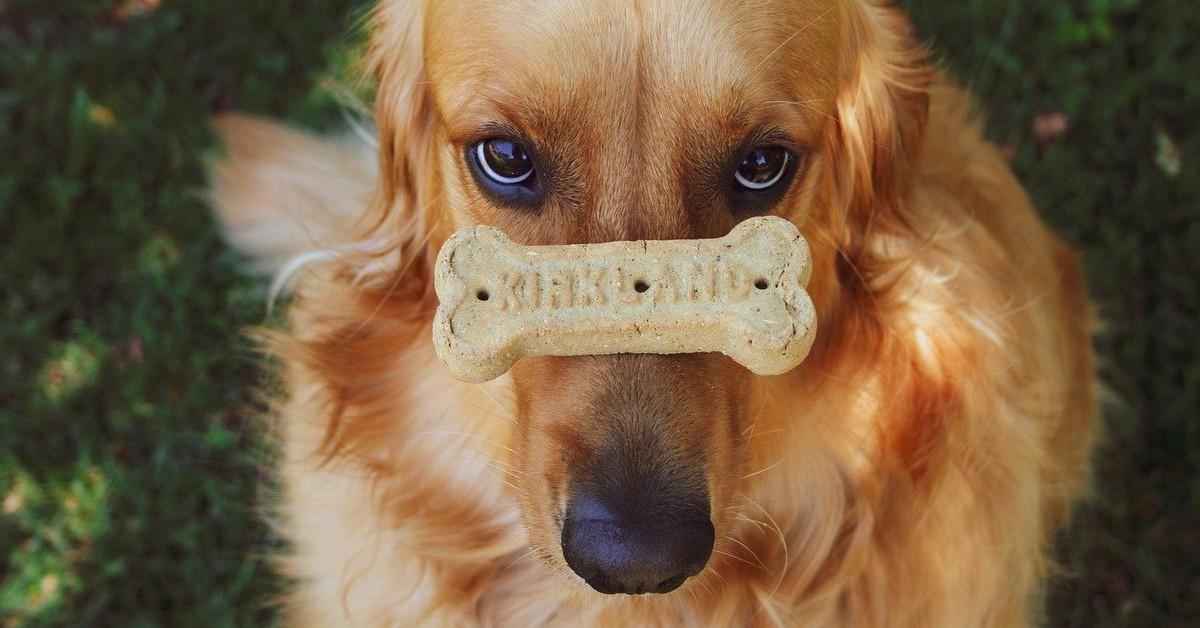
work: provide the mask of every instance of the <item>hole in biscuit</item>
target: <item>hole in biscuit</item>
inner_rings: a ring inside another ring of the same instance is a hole
[[[764,278],[760,278],[755,281],[754,286],[759,290],[766,290],[769,286],[768,281]]]
[[[487,290],[482,289],[477,292],[477,299],[481,301],[486,301],[491,297],[487,291]]]
[[[634,282],[634,290],[639,293],[645,293],[649,288],[648,284],[645,280],[639,279]]]

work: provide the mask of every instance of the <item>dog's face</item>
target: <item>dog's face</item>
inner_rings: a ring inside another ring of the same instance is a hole
[[[468,2],[439,1],[406,18],[419,26],[387,26],[408,8],[383,8],[374,51],[381,76],[379,113],[386,168],[407,182],[435,245],[457,228],[478,224],[495,225],[522,244],[558,244],[620,240],[719,237],[747,217],[771,213],[793,220],[813,243],[816,262],[832,259],[830,225],[836,223],[832,163],[845,149],[837,120],[839,95],[846,91],[847,10],[831,0],[761,2],[648,0],[637,4],[589,0]],[[757,407],[755,377],[722,354],[635,355],[526,358],[512,370],[518,404],[515,443],[522,512],[532,546],[550,562],[604,593],[667,593],[703,570],[714,548],[725,541],[748,468],[747,440]],[[422,58],[402,61],[386,46],[411,46],[419,39]],[[833,270],[818,268],[812,289],[818,302]]]
[[[441,117],[434,144],[448,202],[438,206],[450,215],[439,217],[455,227],[491,223],[527,245],[619,240],[718,237],[747,216],[772,212],[799,218],[811,196],[818,168],[813,167],[832,111],[837,82],[836,29],[819,27],[837,20],[827,3],[651,2],[637,10],[622,3],[568,2],[432,3],[426,22],[426,70],[434,107]],[[797,25],[815,26],[797,35]]]

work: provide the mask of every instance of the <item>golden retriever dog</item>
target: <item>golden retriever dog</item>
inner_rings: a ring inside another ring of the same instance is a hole
[[[269,334],[287,393],[275,410],[284,498],[277,517],[291,548],[280,567],[293,583],[286,614],[294,626],[484,625],[969,627],[1030,625],[1042,617],[1044,583],[1055,571],[1046,553],[1075,499],[1086,491],[1096,409],[1089,308],[1078,258],[1045,228],[998,150],[983,138],[968,96],[931,65],[904,13],[882,0],[492,0],[383,0],[373,12],[365,67],[378,82],[373,132],[323,139],[238,115],[217,120],[229,153],[213,167],[213,200],[235,246],[293,280],[286,330]],[[767,213],[791,220],[811,244],[818,339],[806,361],[783,376],[759,377],[719,353],[524,358],[500,379],[478,385],[455,381],[437,359],[431,341],[433,262],[441,244],[459,228],[486,223],[524,245],[720,237],[743,219]]]

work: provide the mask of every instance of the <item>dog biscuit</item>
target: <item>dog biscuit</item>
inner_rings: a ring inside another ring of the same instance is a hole
[[[808,354],[816,332],[815,310],[806,288],[812,270],[808,244],[792,223],[777,217],[756,217],[740,223],[726,237],[700,240],[627,241],[555,246],[520,246],[498,229],[482,225],[457,231],[442,247],[436,265],[436,290],[440,304],[434,319],[433,336],[438,356],[459,380],[485,382],[505,373],[520,357],[539,355],[593,355],[623,353],[673,353],[722,352],[759,375],[775,375],[792,369]]]

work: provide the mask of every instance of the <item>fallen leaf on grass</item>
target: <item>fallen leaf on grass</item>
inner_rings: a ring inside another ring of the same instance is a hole
[[[1070,124],[1069,118],[1064,114],[1060,112],[1050,112],[1036,115],[1032,123],[1032,131],[1035,138],[1039,144],[1046,144],[1056,139],[1069,130]]]
[[[1171,136],[1162,129],[1158,129],[1155,134],[1156,148],[1155,163],[1168,177],[1175,178],[1180,174],[1182,167],[1182,158],[1178,146]]]

